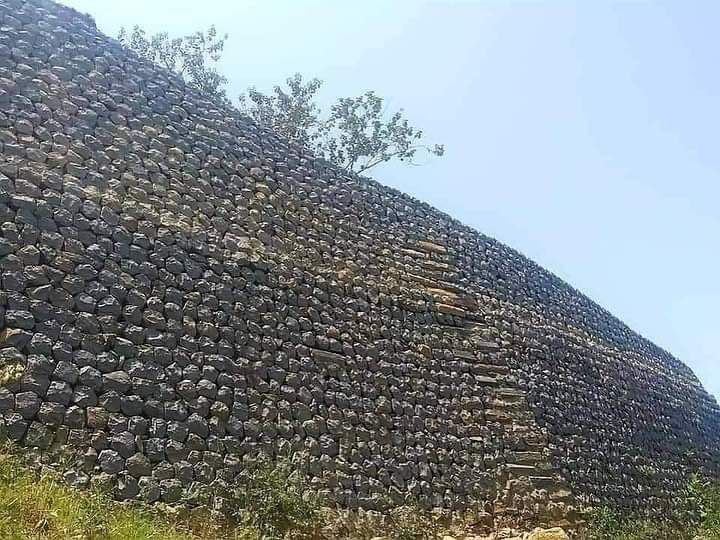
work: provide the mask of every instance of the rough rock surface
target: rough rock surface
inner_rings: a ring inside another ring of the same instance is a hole
[[[75,452],[75,468],[66,476],[73,484],[113,486],[117,498],[198,502],[210,494],[221,508],[223,491],[258,453],[304,452],[314,484],[343,506],[382,509],[413,497],[431,506],[459,509],[475,499],[489,523],[561,524],[571,519],[579,506],[599,503],[664,510],[691,469],[718,474],[720,418],[718,407],[686,365],[632,331],[592,301],[512,249],[465,226],[429,206],[375,182],[346,175],[233,112],[205,100],[176,77],[145,62],[96,30],[90,18],[45,0],[0,0],[0,366],[23,369],[0,389],[2,428],[9,438],[42,451],[61,447]]]

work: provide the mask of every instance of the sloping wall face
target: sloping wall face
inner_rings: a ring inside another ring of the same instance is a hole
[[[348,176],[197,95],[176,78],[144,62],[97,31],[90,19],[46,1],[0,0],[0,271],[0,347],[2,429],[8,438],[46,452],[60,448],[75,456],[67,480],[79,485],[110,485],[119,498],[224,503],[223,494],[257,455],[291,453],[304,460],[315,487],[343,506],[382,509],[413,498],[429,505],[456,509],[476,504],[495,522],[561,522],[585,503],[664,509],[690,469],[718,473],[719,409],[687,367],[632,331],[578,292],[516,252],[412,198],[371,181]]]

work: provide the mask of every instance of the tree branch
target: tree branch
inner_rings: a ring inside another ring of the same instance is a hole
[[[372,157],[366,162],[364,166],[357,170],[356,173],[359,174],[372,168],[399,155],[403,153],[402,151],[398,151],[388,154],[383,157],[376,157],[374,163]]]

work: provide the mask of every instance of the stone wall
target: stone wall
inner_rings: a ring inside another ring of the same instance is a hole
[[[430,506],[458,509],[475,502],[495,522],[563,522],[585,503],[665,509],[691,469],[719,473],[720,410],[686,366],[630,329],[580,293],[518,253],[410,197],[372,181],[344,174],[231,111],[203,99],[177,78],[141,60],[98,32],[89,18],[47,1],[0,0],[0,231],[1,411],[6,437],[45,452],[61,448],[75,456],[66,479],[77,485],[110,485],[118,498],[198,502],[211,495],[221,508],[223,492],[258,454],[294,453],[303,458],[315,485],[331,500],[348,507],[383,509],[413,497]]]

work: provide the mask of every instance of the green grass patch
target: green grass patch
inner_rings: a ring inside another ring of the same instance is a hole
[[[80,492],[67,486],[50,475],[37,476],[23,467],[19,460],[9,455],[0,455],[0,536],[5,539],[45,538],[50,539],[135,539],[183,540],[191,538],[179,531],[169,530],[167,523],[162,523],[148,514],[138,509],[125,508],[119,505],[112,505],[102,494],[91,492]]]
[[[607,508],[600,509],[592,515],[586,540],[657,540],[661,539],[684,540],[720,540],[720,482],[702,479],[695,477],[689,483],[686,489],[678,498],[675,509],[665,516],[652,518],[634,515],[627,516]]]
[[[37,474],[18,457],[16,448],[0,447],[0,540],[36,539],[59,540],[223,540],[336,539],[347,538],[366,540],[379,536],[395,540],[428,540],[441,537],[449,525],[442,516],[412,505],[392,510],[384,514],[348,511],[325,507],[305,475],[302,467],[288,459],[260,462],[243,473],[227,501],[235,515],[225,518],[202,508],[186,510],[158,505],[127,504],[113,501],[108,494],[89,490],[78,490],[65,484],[57,473]],[[695,478],[678,498],[675,511],[659,519],[636,516],[626,516],[608,509],[601,509],[592,516],[588,530],[582,538],[589,540],[720,540],[720,483]]]
[[[257,539],[255,532],[229,526],[214,516],[201,512],[161,515],[159,507],[152,509],[138,505],[121,504],[111,500],[106,494],[94,491],[81,491],[68,486],[55,474],[37,474],[29,469],[15,455],[3,451],[0,455],[0,538],[8,540],[42,539],[59,540],[208,540],[217,538],[238,539]]]
[[[233,517],[225,518],[204,508],[186,509],[159,504],[151,505],[120,503],[112,500],[109,494],[98,491],[76,489],[68,486],[56,472],[41,474],[35,472],[19,457],[21,449],[11,446],[0,446],[0,539],[5,540],[211,540],[347,539],[366,540],[380,536],[396,540],[426,540],[439,537],[438,525],[429,512],[410,506],[393,510],[387,514],[345,511],[324,506],[300,466],[289,459],[262,461],[244,472],[229,498],[230,508],[235,509]]]
[[[261,460],[253,467],[244,472],[230,498],[232,507],[236,508],[236,517],[241,524],[261,534],[264,539],[279,539],[289,537],[302,537],[311,538],[317,536],[324,523],[321,501],[315,490],[309,489],[307,477],[301,465],[292,463],[289,457],[277,461]]]

